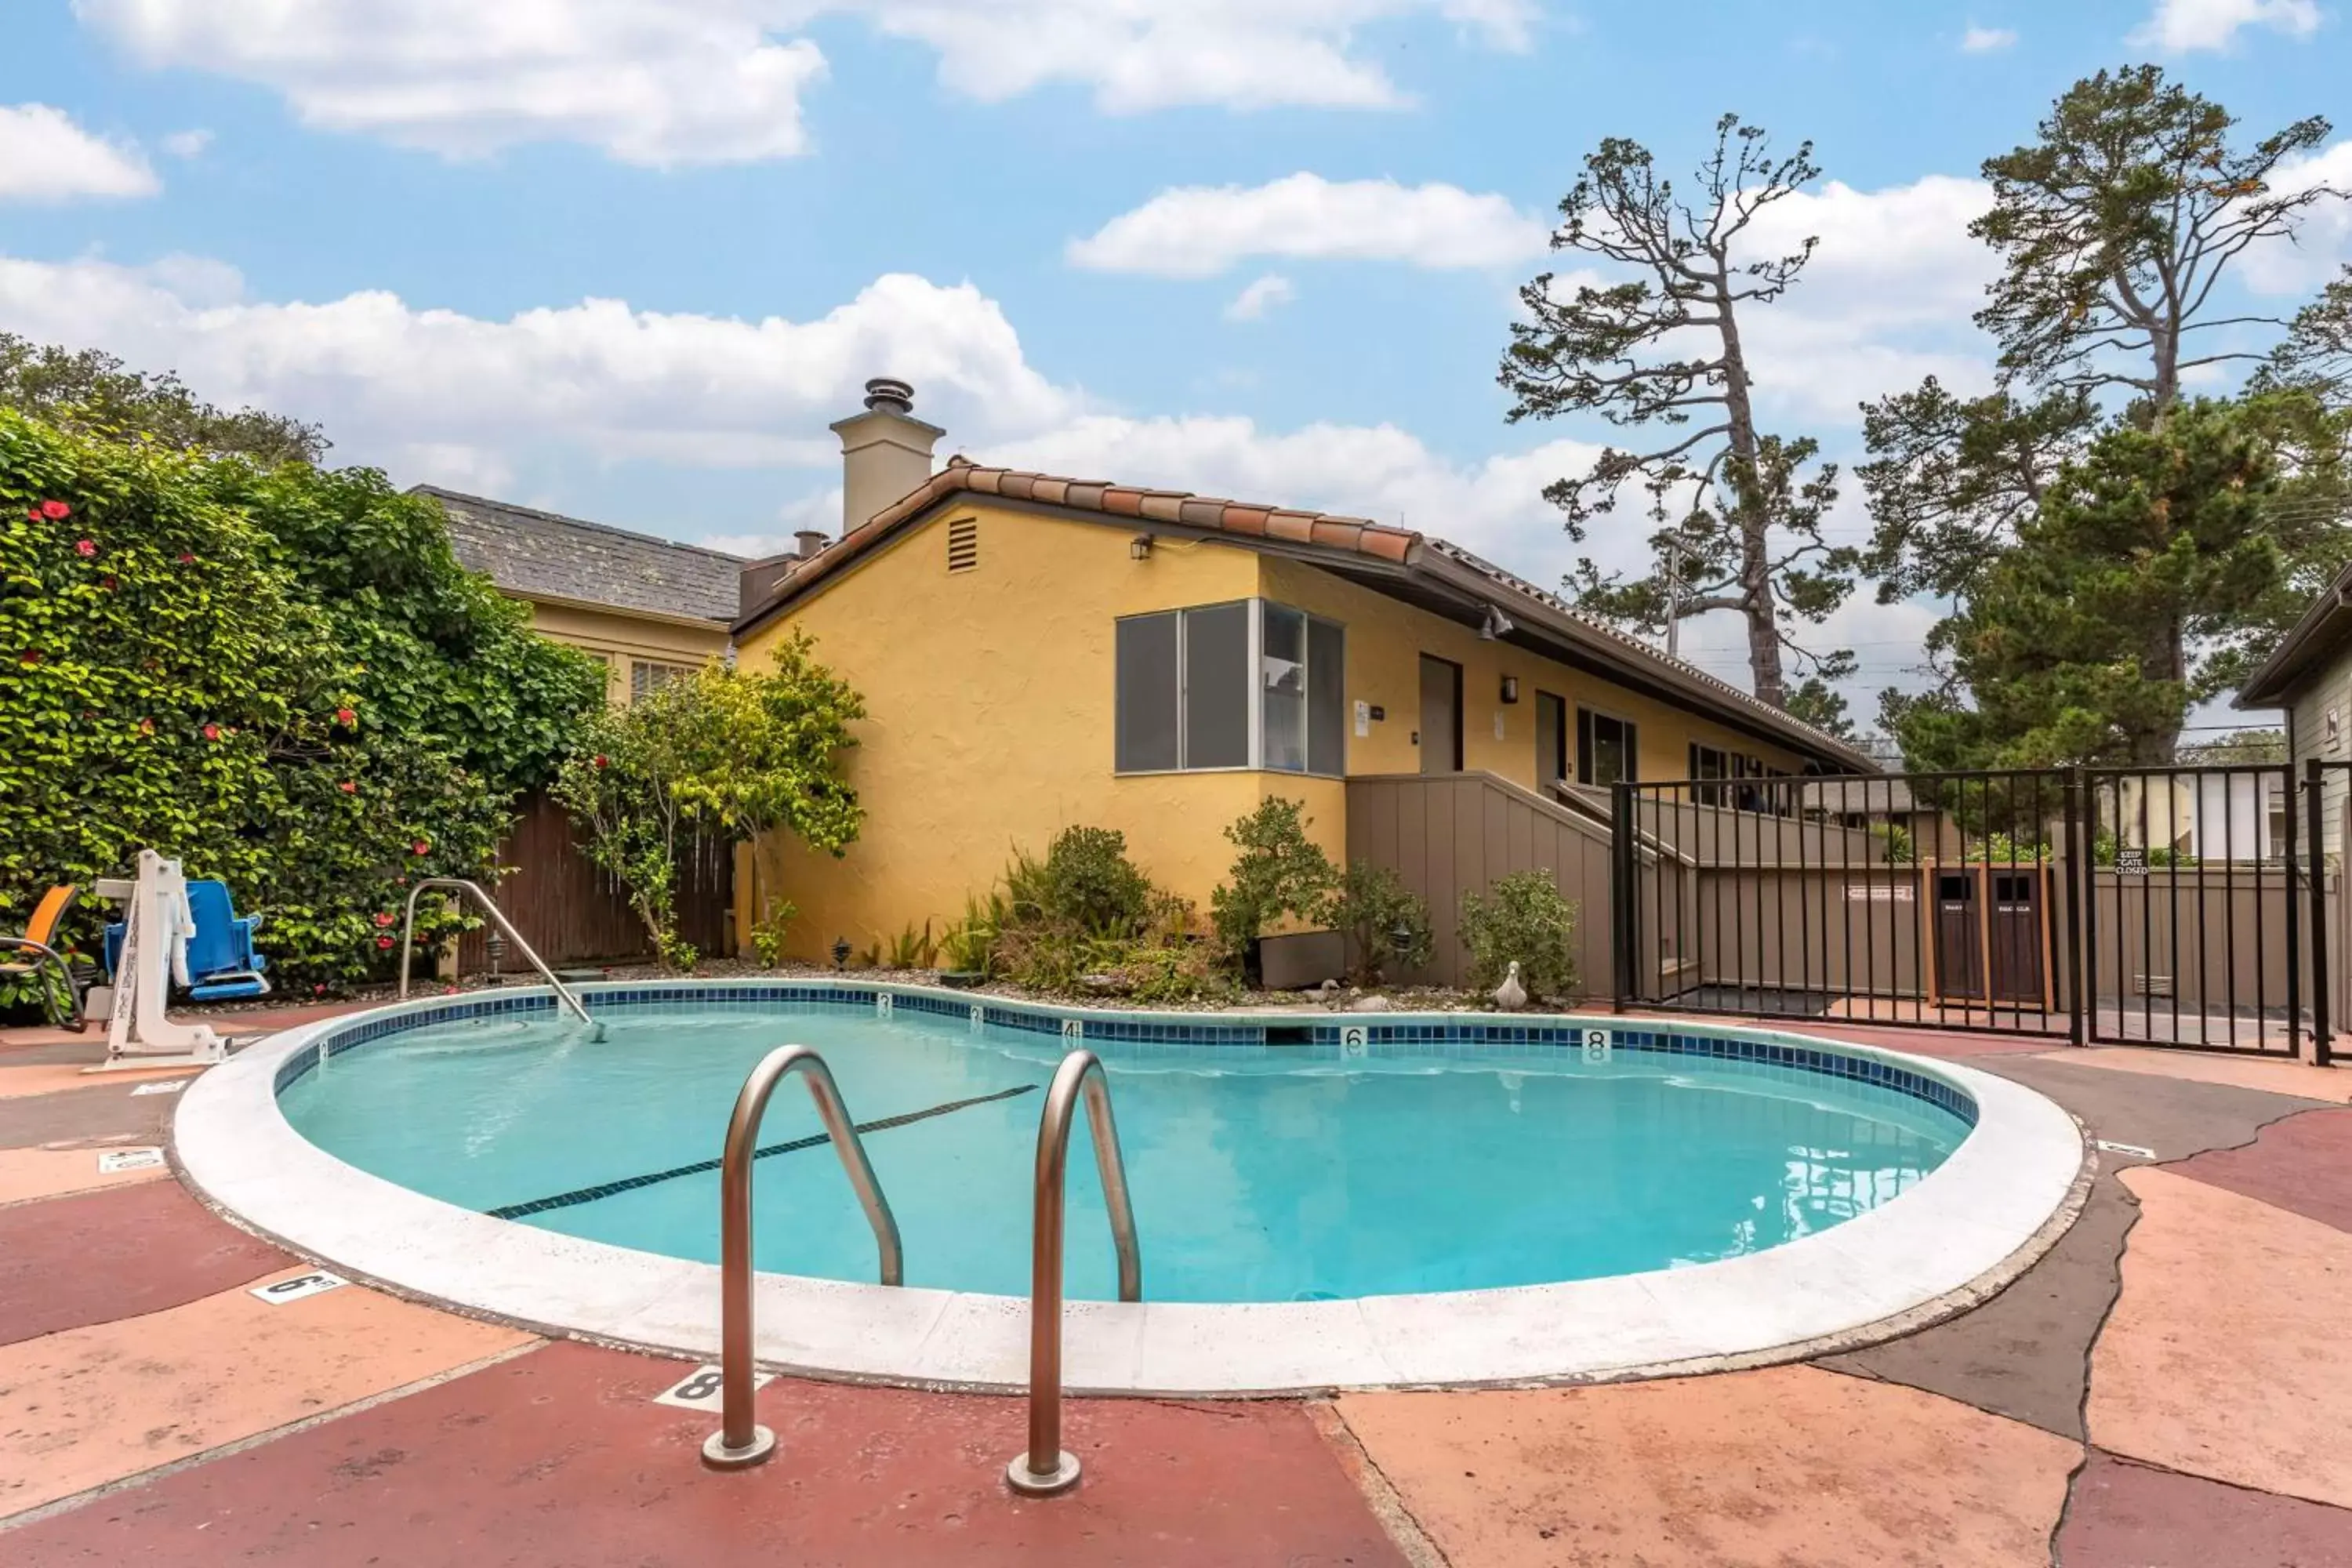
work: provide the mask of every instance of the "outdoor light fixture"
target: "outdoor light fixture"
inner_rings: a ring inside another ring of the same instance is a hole
[[[1414,943],[1415,932],[1410,925],[1401,921],[1389,934],[1391,945],[1400,963],[1406,958]]]
[[[1490,605],[1486,606],[1484,618],[1478,634],[1482,640],[1493,641],[1515,629],[1515,624],[1499,609]]]
[[[1149,560],[1151,554],[1153,543],[1152,536],[1148,533],[1139,533],[1132,538],[1130,544],[1130,558],[1139,562]]]
[[[1516,676],[1505,675],[1501,679],[1500,700],[1506,704],[1516,704],[1519,699],[1519,681]]]
[[[835,970],[845,969],[851,952],[851,946],[845,936],[837,936],[830,950]]]

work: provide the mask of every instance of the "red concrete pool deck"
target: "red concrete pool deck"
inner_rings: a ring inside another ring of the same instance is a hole
[[[2069,1104],[2101,1136],[2162,1142],[2160,1165],[2124,1161],[2100,1176],[2089,1216],[2010,1290],[1971,1313],[1886,1344],[1808,1364],[1641,1384],[1556,1389],[1344,1394],[1328,1401],[1073,1401],[1066,1436],[1087,1476],[1069,1497],[1017,1500],[999,1479],[1023,1436],[1019,1401],[780,1380],[759,1396],[782,1448],[758,1470],[719,1476],[696,1457],[716,1417],[653,1403],[684,1364],[486,1324],[352,1284],[272,1306],[250,1289],[309,1271],[147,1170],[53,1196],[38,1179],[130,1138],[153,1138],[175,1096],[131,1097],[136,1080],[48,1071],[103,1044],[36,1041],[0,1116],[0,1563],[52,1563],[884,1564],[1655,1565],[2064,1564],[2070,1568],[2303,1568],[2352,1563],[2352,1365],[2344,1318],[2352,1285],[2352,1072],[1843,1026],[1825,1032],[2006,1071]]]

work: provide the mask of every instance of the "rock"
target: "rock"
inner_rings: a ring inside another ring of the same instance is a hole
[[[1387,997],[1376,994],[1355,997],[1348,1005],[1348,1011],[1361,1013],[1394,1011],[1394,1005]]]

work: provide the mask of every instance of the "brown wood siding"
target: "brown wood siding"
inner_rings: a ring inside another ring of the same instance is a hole
[[[543,793],[523,799],[514,828],[499,850],[499,864],[508,869],[493,894],[526,941],[551,965],[644,959],[651,954],[650,942],[615,880],[592,864],[575,843],[571,821],[562,807]],[[707,956],[731,955],[731,853],[715,852],[693,857],[681,868],[677,901],[681,934]],[[460,965],[468,973],[489,968],[485,933],[476,931],[460,943]],[[509,953],[499,967],[507,973],[527,973],[528,965],[520,954]]]
[[[1497,776],[1482,773],[1423,775],[1366,775],[1348,779],[1348,856],[1394,868],[1408,887],[1428,902],[1435,938],[1433,960],[1426,969],[1401,977],[1408,984],[1465,984],[1469,961],[1461,942],[1459,911],[1464,891],[1486,891],[1497,878],[1523,870],[1544,870],[1579,910],[1575,951],[1582,994],[1607,995],[1611,984],[1611,846],[1608,830]]]

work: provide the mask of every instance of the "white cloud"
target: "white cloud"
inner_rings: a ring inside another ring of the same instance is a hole
[[[389,291],[361,292],[321,302],[252,302],[240,297],[227,268],[177,258],[140,269],[93,260],[51,263],[0,258],[0,327],[44,341],[105,347],[141,369],[174,369],[209,399],[232,405],[248,402],[323,423],[345,459],[388,464],[401,479],[496,477],[524,449],[557,451],[573,464],[636,457],[713,468],[831,462],[838,449],[824,425],[854,406],[866,377],[887,373],[915,383],[924,413],[978,436],[1038,428],[1072,413],[1079,402],[1030,368],[1001,309],[969,284],[949,287],[904,274],[885,275],[822,318],[802,322],[639,311],[618,300],[593,300],[491,320],[414,307]]]
[[[1982,26],[1972,23],[1967,26],[1959,46],[1964,52],[1974,53],[1998,52],[2011,47],[2018,42],[2019,36],[2015,29]]]
[[[2240,30],[2257,25],[2297,37],[2307,37],[2318,27],[2322,16],[2315,0],[2158,0],[2155,11],[2126,40],[2134,46],[2157,47],[2177,52],[2225,49],[2233,44]]]
[[[1268,310],[1295,298],[1297,291],[1290,280],[1281,275],[1269,273],[1258,278],[1246,286],[1226,307],[1223,313],[1227,320],[1239,321],[1261,320]]]
[[[196,158],[207,150],[215,139],[215,132],[206,128],[194,128],[168,133],[161,139],[161,146],[167,154],[183,160]]]
[[[1304,171],[1260,186],[1180,187],[1166,190],[1067,247],[1069,259],[1082,268],[1171,277],[1210,276],[1254,256],[1401,260],[1423,268],[1475,268],[1523,261],[1545,252],[1549,230],[1542,222],[1521,213],[1503,195],[1474,194],[1444,183],[1407,187],[1389,179],[1334,182]]]
[[[37,102],[13,106],[0,105],[0,202],[55,203],[89,198],[149,197],[161,190],[161,183],[134,146],[103,139],[81,129],[60,109]]]
[[[939,53],[941,82],[964,96],[994,102],[1056,83],[1089,88],[1104,112],[1138,112],[1179,105],[1391,108],[1409,100],[1358,37],[1367,25],[1433,13],[1501,49],[1528,46],[1535,0],[73,0],[79,16],[149,66],[204,70],[258,83],[283,94],[303,121],[463,157],[533,141],[583,142],[625,162],[656,166],[764,160],[806,151],[801,101],[827,68],[816,44],[795,34],[825,13],[857,13],[885,34],[918,40]]]
[[[2272,243],[2250,248],[2242,257],[2241,270],[2247,286],[2257,293],[2273,296],[2313,294],[2352,259],[2352,200],[2324,198],[2305,209],[2294,243]],[[2340,193],[2352,193],[2352,137],[2280,167],[2272,180],[2273,190],[2285,194],[2324,185]]]

